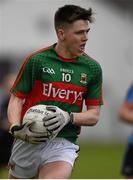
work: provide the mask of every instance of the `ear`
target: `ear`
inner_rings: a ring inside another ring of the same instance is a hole
[[[62,29],[58,29],[57,35],[59,40],[62,41],[64,41],[65,37],[65,31]]]

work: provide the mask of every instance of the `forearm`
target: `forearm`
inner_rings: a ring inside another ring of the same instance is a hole
[[[21,120],[21,113],[23,102],[23,100],[14,96],[15,95],[11,95],[11,97],[9,103],[7,112],[8,118],[8,119],[10,126],[14,124],[19,125]]]
[[[133,110],[127,109],[126,108],[124,109],[125,108],[121,109],[119,115],[121,120],[123,120],[125,122],[133,124]]]
[[[73,113],[74,118],[73,116],[73,118],[74,122],[72,122],[76,125],[81,126],[91,126],[95,125],[98,121],[99,119],[100,109],[91,109],[85,112],[77,113]]]

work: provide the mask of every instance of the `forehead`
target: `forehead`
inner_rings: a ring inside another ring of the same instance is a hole
[[[77,30],[88,29],[90,26],[90,24],[88,20],[77,20],[73,22],[69,27],[69,29]]]

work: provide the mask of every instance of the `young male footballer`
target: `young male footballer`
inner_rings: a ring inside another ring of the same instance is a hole
[[[8,108],[8,116],[10,124],[10,131],[16,139],[9,162],[9,178],[30,178],[65,179],[70,177],[75,160],[78,156],[79,147],[76,142],[81,126],[93,126],[98,122],[100,111],[100,106],[102,103],[101,91],[102,87],[102,71],[100,65],[90,57],[84,53],[85,48],[88,38],[88,34],[90,30],[90,24],[92,21],[92,9],[85,9],[79,6],[73,5],[65,5],[57,10],[55,14],[54,23],[58,41],[50,47],[44,48],[34,53],[27,57],[22,66],[14,84],[11,90],[12,95],[11,96]],[[31,123],[22,124],[22,120],[25,113],[29,108],[38,104],[43,104],[47,105],[47,109],[53,112],[43,118],[44,125],[50,130],[55,137],[54,139],[50,140],[51,137],[47,137],[41,134],[37,134],[30,131],[30,127]],[[87,107],[87,111],[81,112],[84,99]]]

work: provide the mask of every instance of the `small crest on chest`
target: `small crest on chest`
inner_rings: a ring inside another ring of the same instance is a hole
[[[82,84],[86,84],[87,82],[87,74],[83,73],[81,73],[80,77],[80,81]]]

